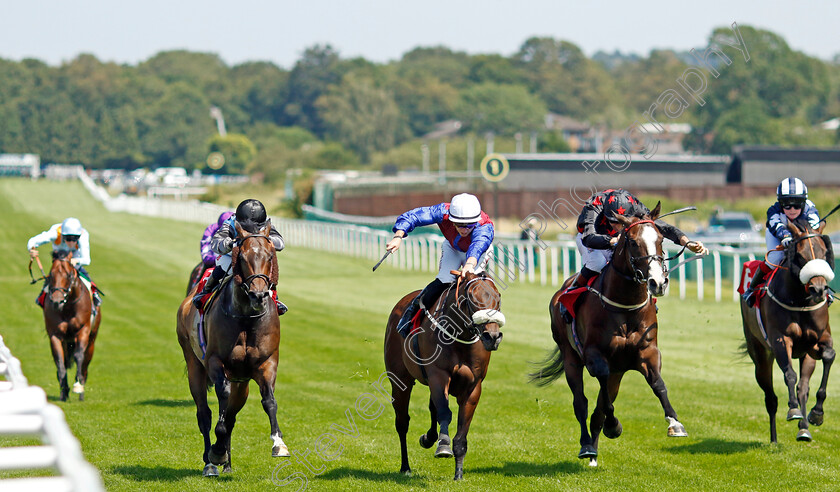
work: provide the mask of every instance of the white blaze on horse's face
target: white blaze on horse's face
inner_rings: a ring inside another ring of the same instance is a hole
[[[648,263],[648,290],[655,296],[663,296],[668,283],[668,279],[663,268],[663,262],[656,259],[652,259]],[[659,235],[653,224],[642,224],[642,230],[640,235],[641,243],[646,251],[642,255],[657,255],[657,242],[659,239]]]

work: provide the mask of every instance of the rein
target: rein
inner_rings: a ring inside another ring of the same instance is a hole
[[[767,263],[782,270],[789,270],[796,277],[792,267],[796,266],[793,263],[796,252],[796,245],[803,240],[808,240],[812,260],[817,259],[813,244],[811,240],[818,237],[822,238],[822,234],[811,233],[796,238],[790,242],[785,258],[788,262],[790,266],[786,267],[768,262]],[[794,306],[782,301],[774,295],[770,289],[770,284],[769,280],[767,284],[764,288],[768,296],[777,304],[787,310],[798,312],[810,312],[822,308],[827,302],[826,298],[816,304],[808,306]],[[833,253],[831,250],[830,242],[826,241],[827,257],[831,259],[833,264]],[[772,251],[783,250],[787,249],[780,246],[773,250],[769,251],[765,257]],[[802,286],[807,290],[811,280]],[[810,295],[807,299],[811,299]]]
[[[250,293],[251,285],[255,279],[260,279],[264,280],[268,287],[269,292],[275,288],[268,275],[260,273],[258,274],[253,274],[244,278],[239,286],[247,293]],[[267,314],[270,310],[263,301],[263,310],[256,314],[252,315],[243,315],[231,312],[227,308],[223,302],[222,310],[225,315],[236,319],[252,319],[259,318]],[[269,244],[273,244],[269,237],[261,234],[255,234],[237,239],[235,245],[240,251],[246,241],[253,238],[267,240]],[[240,256],[237,253],[237,260],[236,265],[231,264],[231,268],[234,269],[234,275],[237,275],[237,269],[241,278],[241,269],[238,265]],[[267,298],[271,299],[270,294]]]
[[[466,340],[457,337],[468,330],[466,328],[454,333],[438,322],[435,316],[442,312],[442,307],[443,303],[441,302],[438,309],[436,309],[434,315],[429,310],[425,310],[426,316],[435,329],[438,329],[451,339],[462,344],[469,345],[476,343],[480,338],[480,334],[476,326],[475,318],[475,314],[481,311],[477,311],[471,315],[471,324],[469,328],[472,332],[472,337]],[[458,310],[461,310],[459,291],[462,279],[459,273],[455,286],[455,305]],[[472,283],[481,280],[487,280],[494,282],[491,277],[475,277],[464,284],[465,291]],[[451,284],[445,292],[447,293],[441,297],[445,300],[453,286]],[[467,297],[468,308],[470,302]]]
[[[28,268],[31,279],[30,285],[34,284],[40,280],[43,280],[47,278],[47,274],[45,273],[39,256],[35,256],[34,260],[35,259],[40,270],[42,274],[42,277],[35,279],[32,273],[32,268],[33,258],[30,258]]]
[[[73,274],[68,287],[54,287],[50,285],[48,286],[48,290],[50,294],[57,291],[63,293],[63,297],[62,301],[67,303],[67,299],[75,284],[79,277],[78,271],[75,268],[70,260],[64,259],[56,260],[56,261],[67,262],[70,266],[71,270]],[[78,297],[72,302],[68,303],[68,305],[72,305],[79,301]]]

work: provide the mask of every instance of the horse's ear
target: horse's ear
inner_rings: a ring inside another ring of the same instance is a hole
[[[234,227],[236,232],[239,237],[242,237],[246,235],[246,231],[243,229],[238,221],[234,221]]]
[[[268,236],[270,235],[271,227],[272,227],[270,219],[267,219],[265,226],[260,230],[260,234],[263,235]]]
[[[632,221],[631,219],[619,214],[612,213],[612,218],[616,220],[624,226],[628,226]]]
[[[824,229],[826,225],[826,221],[822,220],[824,221],[821,221],[819,226],[817,230],[815,231],[819,234],[822,234]]]
[[[805,232],[801,229],[799,227],[796,223],[796,221],[789,221],[787,225],[788,230],[792,233],[795,238],[800,236],[804,234]]]
[[[659,217],[661,210],[661,203],[659,200],[656,205],[652,211],[650,213],[650,220],[655,220]]]

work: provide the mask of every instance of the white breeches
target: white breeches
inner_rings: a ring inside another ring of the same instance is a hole
[[[447,239],[442,245],[442,252],[439,267],[439,271],[436,278],[445,283],[451,283],[455,281],[455,276],[449,271],[460,269],[465,263],[467,259],[466,253],[456,250]],[[483,269],[483,264],[486,253],[478,259],[478,265],[476,271]]]
[[[579,252],[581,256],[582,265],[592,271],[599,272],[606,266],[612,257],[613,253],[612,249],[601,250],[597,249],[592,249],[584,246],[581,240],[582,234],[578,233],[575,240]]]

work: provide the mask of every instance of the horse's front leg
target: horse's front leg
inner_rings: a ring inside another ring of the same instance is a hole
[[[789,393],[789,410],[787,416],[788,421],[792,420],[803,419],[803,415],[799,405],[796,390],[797,376],[792,364],[792,343],[789,338],[783,336],[779,336],[771,342],[772,348],[776,361],[783,373],[785,383]]]
[[[208,458],[210,462],[216,465],[224,465],[228,468],[229,456],[228,450],[229,436],[229,431],[227,425],[227,411],[229,404],[229,400],[231,393],[231,383],[225,376],[223,367],[221,362],[217,356],[209,356],[207,364],[208,376],[214,385],[219,405],[219,417],[215,427],[216,443],[212,445],[208,454]]]
[[[827,396],[827,386],[830,369],[835,359],[835,352],[831,346],[825,344],[820,347],[820,353],[823,364],[823,372],[820,385],[816,397],[816,403],[808,415],[808,420],[811,424],[819,426],[823,423],[823,404]]]
[[[289,457],[290,453],[288,448],[283,440],[276,417],[277,405],[274,393],[276,377],[277,362],[275,358],[269,358],[256,370],[254,378],[258,385],[260,390],[262,406],[269,419],[270,425],[270,436],[272,440],[272,457]]]
[[[449,435],[449,428],[452,418],[452,413],[449,407],[448,396],[448,392],[450,381],[450,375],[441,370],[431,367],[427,367],[429,377],[428,380],[431,396],[430,401],[434,406],[436,411],[437,422],[440,428],[438,442],[438,446],[435,452],[435,457],[440,458],[448,458],[453,456],[453,452],[451,448],[451,439]]]
[[[467,436],[472,419],[482,391],[480,379],[474,388],[469,392],[465,392],[457,397],[458,405],[459,405],[458,420],[458,425],[456,435],[453,441],[453,448],[456,465],[454,480],[461,480],[463,477],[463,465],[465,456],[467,452]]]
[[[59,337],[55,335],[50,335],[50,347],[57,370],[57,377],[60,388],[60,401],[66,401],[69,394],[69,386],[67,380],[67,372],[65,364],[65,360],[64,345]]]
[[[84,401],[84,385],[86,384],[87,372],[87,366],[86,355],[88,351],[89,337],[89,325],[85,325],[79,333],[76,339],[76,345],[74,351],[74,357],[76,364],[76,378],[73,387],[73,392],[79,394],[80,401]]]
[[[669,437],[686,437],[687,433],[685,427],[679,421],[676,413],[669,400],[665,383],[661,376],[661,356],[658,348],[654,346],[648,348],[647,353],[643,353],[640,362],[638,370],[642,373],[652,390],[659,400],[665,414],[666,419],[669,425],[667,433]]]

